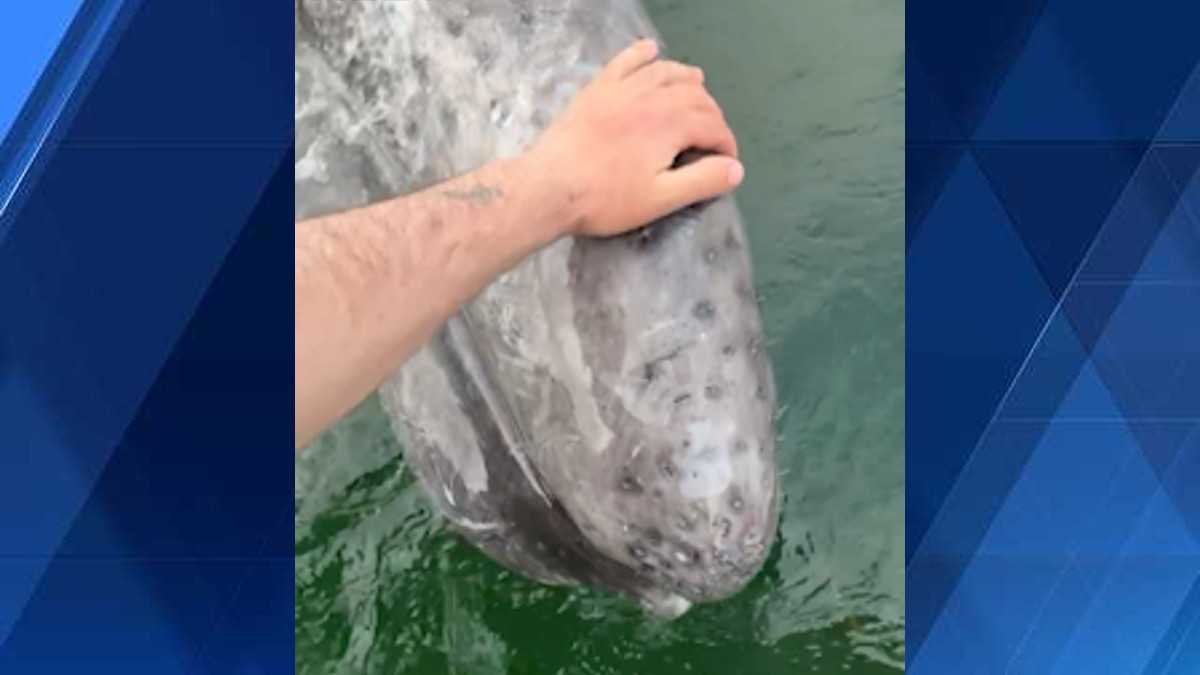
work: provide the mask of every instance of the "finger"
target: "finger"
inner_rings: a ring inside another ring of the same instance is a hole
[[[652,39],[640,39],[614,57],[602,70],[601,76],[618,80],[627,77],[655,59],[658,54],[658,44]]]
[[[697,109],[693,108],[681,117],[679,129],[681,146],[708,150],[735,158],[738,158],[738,147],[735,136],[718,110],[712,109]]]
[[[668,86],[679,84],[702,84],[704,80],[703,71],[699,68],[674,61],[661,60],[644,67],[631,76],[651,87]]]
[[[744,178],[744,167],[739,161],[731,157],[719,155],[708,155],[679,168],[661,173],[655,180],[659,198],[658,202],[662,213],[666,214],[687,206],[723,195],[738,186]]]
[[[704,86],[696,83],[683,83],[681,84],[673,84],[656,92],[657,100],[670,107],[675,115],[680,115],[690,113],[699,113],[712,114],[724,120],[724,116],[720,106]]]

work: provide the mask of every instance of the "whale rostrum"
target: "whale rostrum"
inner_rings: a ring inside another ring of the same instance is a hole
[[[381,399],[424,490],[453,527],[497,562],[544,583],[589,585],[625,594],[658,614],[677,616],[693,603],[717,600],[735,593],[758,571],[775,536],[777,515],[773,377],[764,345],[746,234],[733,198],[727,197],[684,209],[634,233],[607,239],[561,238],[501,277],[460,310],[430,342],[381,387]],[[501,158],[519,154],[607,61],[637,38],[658,36],[637,0],[301,0],[296,11],[296,218],[300,220],[412,192]]]

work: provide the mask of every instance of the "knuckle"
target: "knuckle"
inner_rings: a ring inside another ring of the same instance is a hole
[[[695,116],[699,122],[708,127],[715,129],[722,129],[726,127],[725,121],[719,111],[710,106],[702,106],[696,109]]]
[[[671,79],[688,79],[690,76],[691,68],[682,64],[674,64],[671,68]]]
[[[662,63],[662,68],[660,72],[662,80],[672,80],[686,77],[688,72],[688,67],[676,61],[666,61]]]

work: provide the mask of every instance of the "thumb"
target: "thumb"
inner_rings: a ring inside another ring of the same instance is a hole
[[[744,167],[736,158],[714,154],[702,157],[678,168],[661,173],[656,179],[659,198],[659,206],[663,213],[669,213],[690,205],[718,197],[736,188],[744,179]]]

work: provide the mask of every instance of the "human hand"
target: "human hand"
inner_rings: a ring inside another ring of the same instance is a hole
[[[612,236],[634,229],[688,205],[714,198],[735,188],[744,176],[736,141],[717,103],[705,89],[702,70],[673,61],[657,60],[658,46],[651,40],[640,40],[615,57],[576,97],[564,113],[543,133],[529,154],[552,181],[562,181],[578,217],[566,226],[565,234]],[[689,149],[710,152],[692,162],[676,164],[676,158]]]

